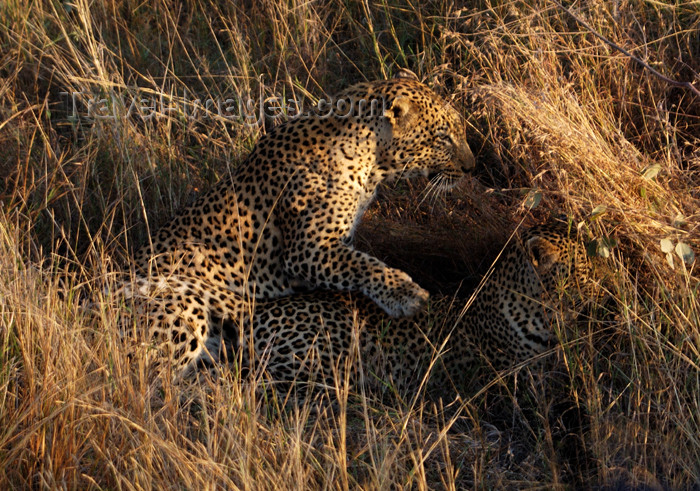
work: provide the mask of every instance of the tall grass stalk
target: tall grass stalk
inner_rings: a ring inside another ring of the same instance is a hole
[[[700,309],[697,264],[661,250],[661,239],[684,244],[700,255],[700,101],[689,91],[670,86],[594,36],[553,3],[478,0],[462,6],[447,2],[339,1],[188,2],[26,2],[8,0],[0,10],[0,488],[165,489],[529,488],[607,485],[686,489],[700,484]],[[146,349],[123,341],[116,331],[122,308],[107,296],[128,266],[128,258],[169,216],[235,167],[275,120],[259,126],[222,116],[196,100],[284,98],[308,104],[356,81],[388,77],[402,67],[410,68],[455,104],[467,117],[469,142],[479,161],[476,177],[450,195],[420,199],[421,183],[386,189],[361,226],[359,243],[443,291],[459,280],[431,264],[466,272],[468,283],[486,269],[518,222],[536,223],[552,212],[571,215],[582,236],[599,244],[602,295],[579,321],[556,327],[562,345],[556,370],[530,377],[527,366],[501,373],[456,374],[460,397],[441,401],[424,395],[376,394],[339,378],[320,405],[314,398],[284,404],[259,388],[271,383],[262,373],[243,378],[231,369],[220,378],[175,385],[155,378],[141,356]],[[700,11],[695,2],[578,2],[575,13],[603,36],[675,80],[696,82],[700,68]],[[131,100],[164,100],[172,109],[149,119],[130,111]],[[111,118],[86,118],[89,98],[104,99],[99,110]],[[543,199],[530,211],[522,200],[535,189]],[[66,94],[79,93],[76,116]],[[80,299],[90,293],[91,309]]]

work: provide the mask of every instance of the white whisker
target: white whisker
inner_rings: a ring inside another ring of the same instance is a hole
[[[425,200],[429,198],[432,193],[434,193],[436,186],[438,186],[442,176],[439,174],[431,179],[428,183],[425,189],[421,192],[420,197],[421,197],[420,201],[415,205],[417,209]]]

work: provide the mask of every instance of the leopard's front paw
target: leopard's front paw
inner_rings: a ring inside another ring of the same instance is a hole
[[[373,282],[372,288],[365,293],[388,314],[393,317],[401,317],[412,316],[422,309],[427,304],[429,297],[428,292],[415,283],[407,274],[399,270],[387,268],[381,280],[377,282]]]

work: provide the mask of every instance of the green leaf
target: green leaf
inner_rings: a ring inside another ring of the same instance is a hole
[[[603,214],[607,211],[607,206],[603,205],[598,205],[592,210],[591,214],[591,218],[595,218],[602,215]]]
[[[618,246],[618,242],[615,238],[609,237],[601,237],[603,238],[596,239],[586,244],[586,252],[589,257],[596,257],[609,258],[611,253],[611,249],[612,249]]]
[[[673,226],[677,228],[685,227],[687,225],[687,221],[686,219],[681,213],[677,214],[673,222]]]
[[[609,258],[610,254],[610,249],[606,247],[599,244],[597,250],[597,254],[598,256],[606,259]]]
[[[674,263],[673,256],[671,253],[667,253],[666,256],[666,258],[667,262],[672,269],[674,268]]]
[[[542,192],[537,189],[530,189],[527,194],[523,203],[523,206],[528,209],[531,210],[537,207],[540,203],[542,199]]]
[[[618,243],[616,239],[608,237],[604,237],[598,240],[598,245],[597,252],[599,257],[608,258],[610,255],[610,250],[615,247],[617,247]]]
[[[694,260],[695,256],[694,252],[689,245],[682,242],[680,242],[676,245],[675,250],[676,254],[687,264],[691,264]]]
[[[661,251],[664,253],[669,253],[673,251],[674,245],[673,247],[673,242],[669,239],[661,239],[660,242]]]
[[[596,257],[597,255],[597,243],[596,239],[586,243],[585,246],[586,252],[588,257]]]
[[[642,177],[647,180],[650,180],[655,178],[659,173],[662,168],[660,164],[653,164],[642,171]]]
[[[599,244],[606,248],[611,249],[616,247],[620,244],[619,243],[615,238],[606,236],[599,239]]]

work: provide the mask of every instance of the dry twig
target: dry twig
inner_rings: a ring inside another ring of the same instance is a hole
[[[631,53],[622,47],[611,41],[597,31],[584,20],[578,16],[568,8],[563,6],[560,2],[554,0],[554,3],[560,8],[565,11],[581,25],[606,44],[616,50],[622,53],[635,61],[651,72],[654,75],[665,82],[671,85],[688,89],[692,91],[696,96],[700,96],[700,90],[691,83],[689,82],[683,82],[667,77],[655,69],[646,62]]]

